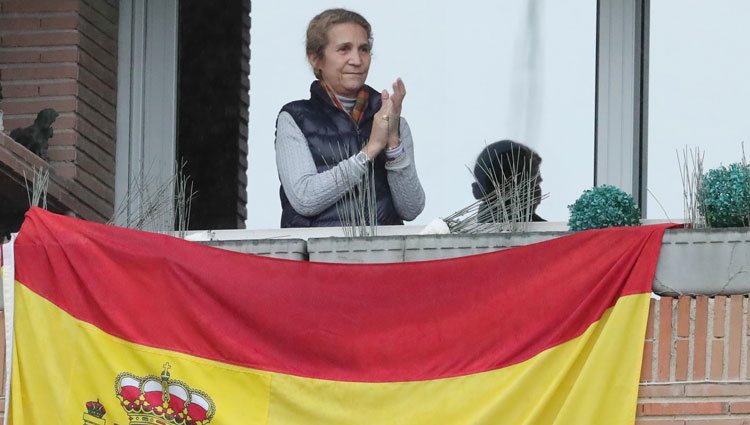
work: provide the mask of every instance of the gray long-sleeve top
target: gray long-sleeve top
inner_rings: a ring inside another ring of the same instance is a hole
[[[286,195],[293,208],[302,216],[314,216],[333,204],[362,180],[367,168],[357,162],[353,156],[342,161],[327,171],[318,173],[305,137],[290,114],[282,111],[278,116],[275,147],[277,167],[280,180]],[[395,208],[401,218],[408,221],[415,219],[423,210],[425,202],[425,195],[417,175],[414,157],[413,141],[410,129],[403,116],[400,120],[400,139],[405,151],[400,157],[386,163],[387,178]]]

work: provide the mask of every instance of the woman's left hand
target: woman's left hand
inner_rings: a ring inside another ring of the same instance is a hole
[[[402,107],[402,104],[406,94],[405,86],[401,78],[399,78],[392,84],[393,94],[389,96],[388,100],[391,104],[389,119],[388,138],[387,146],[391,149],[397,147],[400,143],[399,135],[400,119]]]
[[[397,80],[392,84],[393,92],[389,99],[393,102],[393,107],[391,111],[393,115],[397,118],[401,115],[402,104],[406,94],[405,86],[401,78],[397,78]]]

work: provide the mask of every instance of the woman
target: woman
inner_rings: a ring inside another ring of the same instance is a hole
[[[343,9],[329,9],[312,18],[307,30],[306,53],[317,80],[312,83],[310,99],[295,101],[284,106],[277,119],[276,136],[276,156],[281,186],[280,193],[282,208],[281,227],[309,227],[362,225],[350,222],[351,211],[359,210],[363,218],[373,212],[376,222],[367,224],[390,225],[403,224],[403,220],[413,220],[423,210],[425,197],[415,169],[412,137],[408,124],[400,115],[406,89],[400,78],[393,85],[393,94],[385,90],[379,93],[365,84],[371,60],[372,37],[370,24],[359,14]],[[375,192],[376,212],[366,211],[368,203],[359,201],[373,194],[364,192]],[[371,189],[356,188],[364,180]]]

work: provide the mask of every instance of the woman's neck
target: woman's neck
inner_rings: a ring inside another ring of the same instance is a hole
[[[351,113],[355,105],[356,99],[357,98],[353,98],[337,95],[336,96],[336,97],[344,108],[348,113]]]

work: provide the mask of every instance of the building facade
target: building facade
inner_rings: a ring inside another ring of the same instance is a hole
[[[120,224],[129,225],[128,220],[143,206],[142,185],[161,184],[174,176],[180,163],[193,184],[192,225],[196,228],[243,228],[246,215],[247,124],[248,120],[250,0],[229,1],[220,9],[198,1],[110,0],[4,0],[0,2],[0,83],[3,89],[4,134],[0,138],[0,231],[17,231],[28,205],[26,180],[31,181],[35,169],[51,172],[47,200],[50,210],[104,223],[117,216]],[[32,125],[39,110],[52,108],[59,112],[50,141],[47,162],[7,137],[12,130]]]

